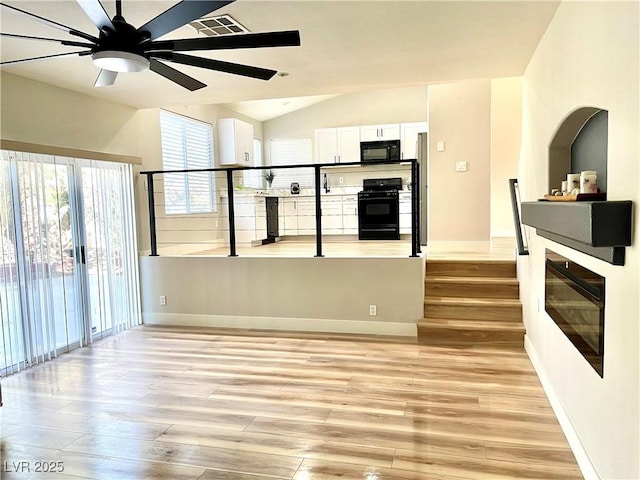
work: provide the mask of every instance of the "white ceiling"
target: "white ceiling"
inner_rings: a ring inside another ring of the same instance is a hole
[[[221,51],[212,53],[194,52],[193,54],[222,60],[274,69],[290,75],[275,77],[268,82],[180,65],[176,68],[206,83],[208,87],[195,92],[190,92],[150,71],[134,74],[120,74],[114,87],[92,88],[98,72],[89,57],[65,57],[5,66],[1,70],[112,101],[140,108],[194,104],[223,104],[259,120],[265,120],[339,94],[360,90],[419,85],[468,79],[520,76],[524,70],[559,3],[555,1],[400,1],[239,0],[215,12],[229,14],[252,32],[300,30],[302,46]],[[88,33],[97,34],[95,27],[74,0],[60,1],[38,0],[31,1],[5,0],[9,4]],[[0,21],[1,32],[78,40],[69,35],[2,7]],[[75,50],[53,43],[2,37],[0,57],[3,61]],[[129,23],[138,27],[173,5],[175,1],[123,0],[123,14]],[[191,27],[183,27],[163,38],[183,38],[198,36]],[[115,1],[103,0],[108,16],[115,15]]]

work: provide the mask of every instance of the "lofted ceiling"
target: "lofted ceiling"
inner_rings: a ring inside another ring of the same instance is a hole
[[[301,47],[266,48],[193,53],[199,56],[268,68],[289,74],[264,81],[180,65],[174,67],[208,84],[206,88],[191,92],[150,71],[120,75],[112,87],[93,88],[99,70],[88,57],[64,57],[1,67],[0,72],[8,72],[111,101],[139,108],[200,104],[223,104],[259,120],[265,120],[339,94],[370,89],[422,85],[468,79],[518,76],[522,74],[558,6],[558,1],[418,1],[238,0],[214,13],[228,14],[253,33],[284,30],[300,30]],[[23,0],[2,0],[9,4],[88,33],[96,34],[96,29],[75,1]],[[76,49],[46,42],[2,37],[0,49],[0,58],[4,61],[71,51]],[[71,36],[2,7],[0,24],[1,32],[66,39]],[[123,0],[123,16],[137,28],[176,3],[172,1]],[[162,38],[188,38],[200,35],[188,25]],[[102,0],[109,17],[115,15],[115,0]]]

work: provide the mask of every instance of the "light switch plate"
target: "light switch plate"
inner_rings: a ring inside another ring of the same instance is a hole
[[[444,152],[445,150],[445,145],[444,141],[437,141],[436,148],[438,152]]]
[[[455,166],[456,172],[466,172],[467,170],[467,162],[465,161],[458,161],[460,162],[456,162]]]

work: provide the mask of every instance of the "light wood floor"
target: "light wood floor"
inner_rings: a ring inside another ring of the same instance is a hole
[[[489,241],[470,241],[466,242],[444,241],[435,241],[421,247],[423,254],[429,259],[466,260],[515,260],[515,240],[511,238],[494,238]],[[412,254],[410,241],[406,239],[395,241],[360,241],[356,239],[341,239],[329,237],[322,243],[323,255],[329,257],[406,257]],[[316,253],[315,237],[285,239],[285,240],[270,244],[252,247],[247,245],[238,245],[236,254],[243,256],[313,257]],[[198,251],[197,255],[227,256],[229,252],[228,246]]]
[[[105,479],[296,480],[351,479],[355,480],[574,479],[583,478],[524,351],[457,349],[418,345],[409,340],[315,334],[161,328],[146,326],[127,331],[2,380],[4,407],[0,408],[3,478],[55,479],[90,478]],[[62,462],[63,473],[33,473],[37,461]],[[15,462],[30,462],[31,474],[10,472]]]

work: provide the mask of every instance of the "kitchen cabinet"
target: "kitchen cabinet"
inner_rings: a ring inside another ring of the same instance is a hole
[[[239,243],[258,243],[267,238],[266,219],[266,201],[265,197],[253,196],[239,196],[234,196],[234,213],[236,241]],[[220,202],[222,215],[228,219],[229,214],[227,201],[227,197],[223,197]]]
[[[315,198],[308,196],[298,196],[294,197],[286,197],[282,199],[284,214],[283,218],[284,224],[284,235],[315,235],[316,230],[315,209]]]
[[[401,140],[400,131],[400,124],[385,124],[383,125],[369,125],[360,127],[360,141],[394,140]]]
[[[234,118],[218,119],[217,125],[219,145],[219,162],[220,166],[254,166],[253,149],[253,125]]]
[[[338,235],[343,233],[342,199],[342,196],[335,196],[326,196],[322,197],[321,205],[322,215],[322,231],[323,235]]]
[[[418,134],[424,132],[428,131],[428,122],[414,122],[412,123],[405,123],[401,124],[401,159],[416,159],[418,154],[417,149],[417,144]]]
[[[360,160],[360,131],[359,127],[341,127],[337,128],[315,129],[315,163],[338,163],[355,162]]]
[[[266,201],[266,197],[255,197],[255,236],[256,240],[262,240],[267,238],[267,222]]]
[[[342,195],[342,210],[343,234],[358,234],[358,204],[357,194],[351,195]]]
[[[322,221],[322,231],[324,235],[358,234],[357,195],[326,195],[321,198]],[[281,197],[282,212],[281,221],[284,226],[284,230],[281,229],[281,235],[316,235],[316,212],[315,197],[307,196],[298,197]]]
[[[400,234],[412,234],[412,223],[411,225],[412,217],[412,212],[411,191],[407,192],[399,192],[399,222]]]
[[[284,236],[291,235],[298,235],[298,198],[283,197],[281,202],[283,214],[282,218],[283,232],[281,232]]]
[[[300,197],[297,206],[297,211],[298,235],[316,235],[316,218],[315,197]]]

